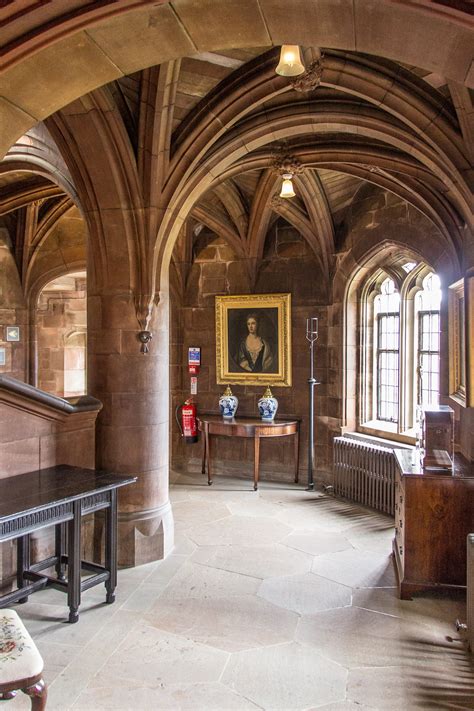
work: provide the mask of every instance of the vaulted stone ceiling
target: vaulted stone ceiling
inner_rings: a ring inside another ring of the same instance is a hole
[[[203,225],[227,239],[237,254],[247,258],[251,272],[263,253],[265,238],[271,223],[279,216],[295,227],[308,242],[328,279],[333,272],[335,252],[342,247],[344,219],[354,197],[364,184],[391,191],[423,213],[445,238],[449,249],[460,259],[465,227],[472,219],[472,113],[465,90],[433,72],[354,52],[323,50],[321,84],[313,90],[296,90],[290,81],[274,75],[278,50],[264,47],[201,53],[125,76],[94,92],[93,104],[119,116],[139,170],[147,171],[146,156],[153,154],[161,165],[158,190],[166,200],[186,180],[201,185],[190,199],[193,204],[189,216],[191,242],[197,225]],[[53,140],[67,133],[70,112],[66,110],[32,130],[9,151],[0,171],[0,214],[11,234],[18,266],[24,275],[32,272],[30,261],[44,248],[51,252],[48,242],[60,221],[79,216],[73,202],[84,209],[73,178]],[[278,198],[280,175],[274,164],[277,156],[292,155],[303,169],[295,178],[297,197],[289,202]],[[74,269],[85,265],[85,233],[82,258],[75,235]],[[318,49],[306,48],[307,65],[318,58]],[[27,238],[16,238],[22,229]],[[32,156],[37,158],[33,169],[30,162]]]

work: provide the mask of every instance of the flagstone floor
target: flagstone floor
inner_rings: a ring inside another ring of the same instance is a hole
[[[84,592],[79,624],[68,626],[64,595],[53,590],[37,593],[17,609],[43,655],[49,691],[48,710],[81,709],[89,711],[133,709],[137,711],[240,711],[359,710],[474,709],[474,657],[468,655],[452,624],[457,617],[465,618],[465,604],[434,596],[398,601],[391,555],[392,519],[348,503],[294,486],[263,482],[259,491],[254,493],[249,479],[218,477],[210,489],[201,474],[173,474],[172,499],[176,530],[176,547],[167,560],[120,572],[116,604],[104,605],[102,587]],[[5,711],[29,709],[29,700],[21,695],[5,704]]]

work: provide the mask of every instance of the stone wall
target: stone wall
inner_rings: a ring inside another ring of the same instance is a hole
[[[197,405],[200,412],[217,412],[219,396],[226,386],[216,384],[215,341],[215,296],[221,294],[267,293],[290,292],[292,296],[293,384],[291,388],[275,388],[274,393],[280,402],[279,415],[292,414],[302,418],[301,463],[302,480],[307,467],[308,350],[305,338],[305,318],[310,315],[318,315],[320,330],[315,356],[316,378],[322,382],[316,389],[316,480],[331,481],[332,439],[344,427],[350,430],[357,427],[358,397],[359,320],[360,288],[356,287],[349,308],[345,329],[344,299],[351,277],[359,270],[359,285],[380,264],[398,260],[404,255],[427,263],[440,274],[444,288],[459,277],[459,265],[445,249],[439,231],[421,213],[389,193],[369,185],[354,198],[352,206],[336,224],[336,272],[327,290],[324,286],[324,275],[305,240],[281,219],[269,231],[255,286],[251,286],[248,269],[244,259],[237,258],[227,242],[204,228],[194,242],[191,264],[179,263],[178,255],[186,252],[176,245],[172,272],[171,329],[171,384],[173,409],[189,395],[189,376],[187,372],[187,350],[189,346],[201,346],[202,366],[198,381]],[[251,473],[254,447],[252,441],[216,439],[215,456],[219,467]],[[289,441],[262,442],[263,477],[291,480],[292,453]],[[198,465],[202,450],[200,445],[184,445],[173,417],[171,453],[173,466]],[[472,460],[472,417],[469,409],[456,408],[456,437],[458,448]],[[239,415],[255,415],[262,387],[232,385],[232,389],[239,399]],[[447,310],[442,308],[441,401],[448,403],[448,385]],[[348,397],[344,401],[344,386]]]
[[[84,394],[86,390],[86,337],[87,319],[86,284],[84,278],[75,278],[75,290],[54,290],[54,282],[40,293],[36,313],[37,361],[38,366],[37,382],[40,389],[59,396],[74,396]]]
[[[6,229],[0,227],[0,348],[4,354],[4,364],[0,363],[0,375],[7,375],[22,380],[26,380],[26,361],[28,349],[28,341],[27,310],[17,268],[11,250],[11,243]],[[17,326],[19,330],[20,341],[7,341],[7,330],[8,326]]]
[[[306,318],[311,315],[319,318],[319,339],[315,351],[316,378],[322,382],[316,389],[316,459],[319,479],[327,480],[329,466],[330,444],[335,429],[333,419],[333,404],[327,390],[329,364],[331,359],[327,327],[327,295],[319,265],[304,239],[280,219],[269,232],[255,287],[251,288],[245,260],[236,258],[226,241],[203,229],[194,245],[194,258],[183,290],[174,289],[171,309],[171,381],[173,408],[189,395],[189,376],[187,372],[187,350],[189,346],[201,346],[202,365],[198,380],[198,394],[196,401],[200,412],[218,412],[218,400],[226,385],[216,385],[215,296],[224,294],[271,293],[292,293],[292,339],[293,383],[291,387],[276,387],[271,390],[279,401],[279,415],[293,415],[302,418],[301,467],[303,481],[307,462],[307,426],[309,361],[308,346],[305,336]],[[292,481],[293,451],[291,439],[263,441],[261,446],[262,478]],[[233,440],[218,438],[216,442],[215,457],[221,463],[231,464],[244,474],[252,472],[253,442],[241,439]],[[198,462],[201,455],[201,445],[183,445],[173,417],[172,436],[172,461],[174,466]],[[238,415],[257,416],[257,401],[265,389],[261,386],[231,386],[239,401]]]

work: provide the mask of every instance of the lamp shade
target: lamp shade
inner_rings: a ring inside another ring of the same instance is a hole
[[[275,70],[278,75],[289,77],[296,76],[302,74],[305,70],[301,57],[299,45],[282,45],[280,55],[279,63]]]
[[[279,198],[290,198],[295,197],[295,194],[292,182],[292,174],[283,174],[283,180],[280,194]]]

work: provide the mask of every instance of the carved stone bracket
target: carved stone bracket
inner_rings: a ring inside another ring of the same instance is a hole
[[[323,54],[321,57],[311,63],[306,71],[301,75],[291,81],[291,85],[294,90],[300,92],[310,92],[315,90],[319,86],[323,71]]]
[[[290,154],[283,152],[274,156],[272,162],[272,167],[281,174],[289,174],[296,175],[304,172],[305,168],[298,159]]]
[[[281,198],[278,194],[274,194],[276,195],[273,195],[270,201],[272,208],[276,209],[284,207],[286,203],[285,199]]]
[[[138,340],[142,343],[140,351],[145,354],[149,352],[149,344],[153,337],[152,333],[149,329],[150,322],[157,302],[157,299],[150,298],[143,294],[141,294],[135,297],[135,303],[137,314],[137,318],[141,329],[138,333]]]

